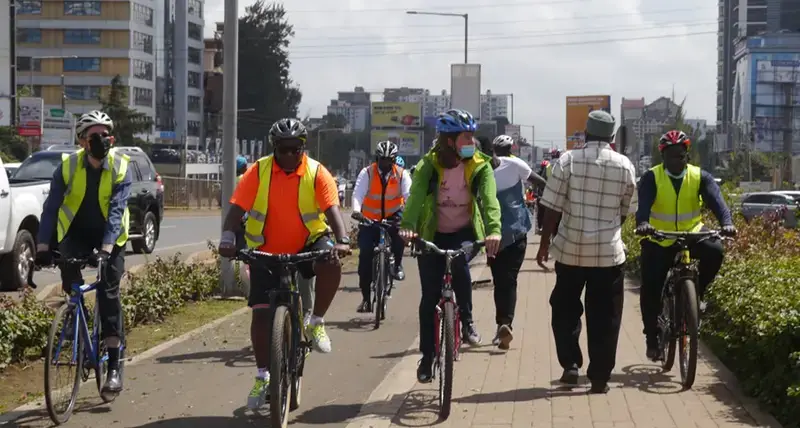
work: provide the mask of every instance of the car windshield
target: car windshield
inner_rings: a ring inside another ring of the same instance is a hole
[[[12,179],[21,181],[28,180],[49,180],[51,179],[56,168],[61,162],[60,156],[38,156],[28,158],[19,168],[13,176]]]

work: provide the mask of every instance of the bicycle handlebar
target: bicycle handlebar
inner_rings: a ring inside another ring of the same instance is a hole
[[[459,249],[455,250],[445,250],[441,249],[432,242],[431,242],[418,237],[413,242],[417,245],[412,246],[412,255],[419,255],[427,251],[446,257],[456,257],[460,255],[465,254],[474,250],[479,249],[485,246],[485,241],[481,240],[477,241],[469,242],[464,245]]]
[[[692,241],[693,245],[708,239],[714,238],[727,239],[722,234],[720,230],[713,230],[694,232],[661,231],[657,230],[647,235],[659,241],[675,239],[677,240]]]
[[[248,265],[252,263],[260,262],[265,263],[276,263],[284,265],[291,265],[316,260],[326,256],[335,255],[335,249],[325,250],[317,250],[293,254],[277,253],[271,253],[249,249],[237,250],[236,259],[243,262]]]
[[[377,220],[373,220],[365,217],[359,212],[354,212],[350,215],[352,219],[358,221],[360,225],[368,226],[387,227],[399,227],[399,222],[387,220],[388,219]]]

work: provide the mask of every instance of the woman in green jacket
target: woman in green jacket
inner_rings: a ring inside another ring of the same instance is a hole
[[[500,208],[496,195],[496,186],[490,157],[476,150],[473,138],[477,125],[471,114],[460,110],[451,110],[438,117],[436,126],[438,134],[436,146],[417,163],[409,198],[406,203],[401,224],[401,236],[408,240],[418,235],[444,249],[459,249],[464,242],[485,239],[488,258],[497,252],[501,236],[501,219]],[[421,361],[417,371],[418,380],[424,383],[431,382],[435,347],[434,328],[434,312],[440,297],[445,264],[442,256],[426,254],[418,258],[422,294],[419,308]],[[453,286],[459,306],[463,340],[471,344],[479,344],[481,340],[472,320],[472,292],[468,260],[461,258],[452,264]]]

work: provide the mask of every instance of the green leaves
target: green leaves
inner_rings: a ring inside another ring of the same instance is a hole
[[[128,106],[128,88],[123,83],[120,76],[118,75],[112,79],[110,89],[106,97],[99,100],[102,105],[102,110],[110,116],[114,122],[115,127],[113,133],[116,140],[116,145],[121,146],[127,146],[140,145],[142,140],[135,138],[135,134],[150,133],[153,123],[150,117],[143,113],[137,111]]]

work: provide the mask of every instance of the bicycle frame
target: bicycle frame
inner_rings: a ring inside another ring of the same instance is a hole
[[[434,316],[435,342],[435,353],[437,357],[441,354],[441,319],[445,302],[452,302],[454,306],[454,317],[455,324],[454,329],[456,333],[454,339],[455,343],[454,350],[454,358],[458,360],[461,341],[461,326],[460,313],[456,299],[455,293],[452,287],[452,275],[451,268],[453,259],[457,256],[445,255],[445,272],[443,278],[443,285],[441,293],[441,298],[437,304]]]

